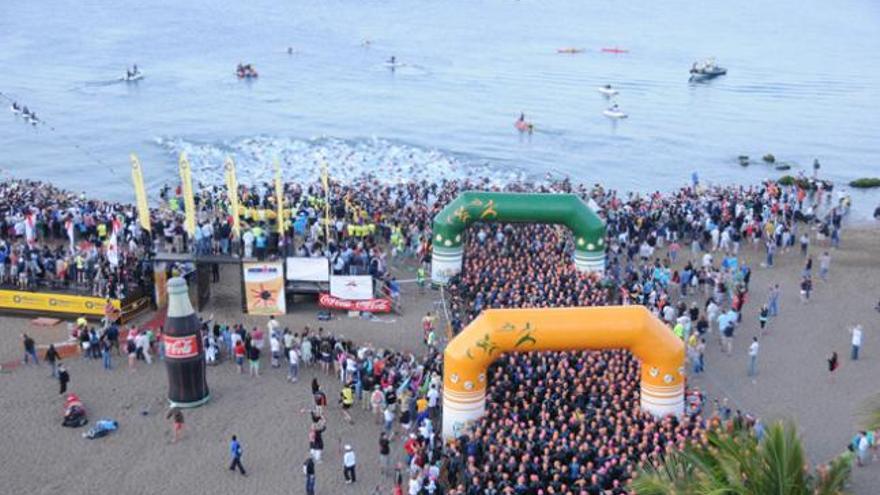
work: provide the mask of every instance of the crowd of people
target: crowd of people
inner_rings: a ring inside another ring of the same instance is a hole
[[[608,249],[605,275],[579,273],[571,261],[574,247],[570,234],[560,226],[487,224],[474,226],[465,247],[463,272],[450,282],[451,325],[458,331],[485,308],[585,306],[611,304],[643,304],[663,320],[686,342],[691,369],[697,374],[705,369],[704,353],[710,333],[715,335],[723,350],[731,354],[736,329],[748,298],[751,269],[740,262],[740,249],[790,250],[801,229],[817,229],[819,239],[836,246],[845,205],[827,207],[825,217],[817,217],[817,205],[828,203],[831,196],[819,189],[811,193],[769,182],[757,187],[702,188],[695,184],[668,195],[630,196],[623,198],[598,186],[589,190],[562,182],[553,188],[595,200],[607,222]],[[668,448],[681,448],[688,439],[699,438],[712,421],[694,414],[681,420],[654,418],[638,409],[638,363],[624,351],[536,353],[503,357],[490,374],[487,414],[449,448],[455,465],[449,493],[554,493],[626,493],[626,483],[639,463],[656,463]],[[771,289],[764,323],[778,313],[778,286]],[[688,412],[701,412],[703,399],[697,389],[689,391]],[[754,373],[757,344],[752,343],[750,372]],[[663,257],[654,253],[665,247]],[[805,280],[811,275],[805,267]]]
[[[692,371],[703,372],[706,341],[713,334],[726,352],[732,352],[734,333],[748,299],[751,270],[738,256],[742,249],[764,250],[769,268],[778,254],[792,249],[805,234],[815,229],[817,241],[833,248],[840,242],[840,226],[847,204],[834,204],[829,191],[766,182],[758,186],[711,187],[695,183],[669,194],[622,195],[614,191],[562,181],[495,187],[482,180],[386,184],[369,177],[345,184],[331,180],[329,199],[320,183],[284,185],[285,233],[277,234],[274,192],[268,184],[240,188],[242,234],[235,238],[227,193],[222,187],[201,187],[196,198],[198,224],[192,237],[184,231],[181,191],[163,188],[160,207],[151,211],[153,237],[143,234],[131,206],[88,200],[37,182],[19,181],[0,185],[0,282],[17,282],[25,272],[23,289],[53,282],[86,284],[95,296],[120,297],[147,272],[139,261],[153,249],[251,257],[328,256],[335,273],[368,273],[399,290],[386,265],[402,258],[412,258],[422,275],[430,261],[431,219],[450,201],[465,190],[490,189],[523,192],[571,192],[595,204],[607,225],[607,261],[604,275],[579,272],[571,260],[575,245],[564,227],[532,224],[477,223],[468,233],[462,273],[449,282],[450,325],[457,333],[484,309],[643,304],[665,321],[686,342]],[[699,392],[686,417],[657,419],[639,409],[639,362],[624,351],[536,353],[506,356],[490,369],[488,412],[459,438],[445,445],[439,434],[441,357],[433,344],[422,357],[356,344],[317,329],[291,333],[272,319],[265,329],[206,322],[204,335],[209,365],[227,360],[257,378],[263,361],[276,368],[286,363],[288,380],[297,381],[301,366],[315,366],[341,382],[339,404],[346,419],[357,404],[372,413],[383,430],[378,441],[384,474],[393,475],[400,492],[460,495],[504,493],[627,493],[626,484],[639,464],[658,462],[663,454],[701,436],[712,422],[700,415]],[[331,404],[316,379],[312,384],[314,406],[309,409],[310,456],[303,468],[308,480],[320,462],[328,423],[323,410]],[[161,334],[129,332],[129,356],[149,360],[151,350],[161,355]],[[83,342],[110,353],[112,334],[86,331]],[[400,434],[406,463],[395,470],[390,464],[390,443]],[[777,314],[771,288],[762,328]],[[346,474],[346,481],[356,482],[353,452]],[[803,280],[812,281],[812,267],[807,254]]]
[[[150,278],[150,264],[142,262],[149,251],[149,244],[144,242],[142,232],[135,219],[135,208],[130,205],[89,199],[42,182],[25,180],[7,180],[0,183],[0,286],[22,290],[68,291],[104,298],[122,299],[144,291]]]
[[[275,319],[271,317],[265,330],[256,327],[249,331],[239,324],[231,325],[203,322],[203,334],[209,364],[217,365],[225,360],[234,363],[239,373],[244,373],[244,361],[248,360],[250,376],[258,377],[262,350],[268,348],[270,367],[282,370],[286,362],[287,380],[297,383],[301,368],[313,368],[318,376],[325,375],[327,380],[338,380],[341,388],[337,402],[330,399],[316,377],[311,380],[312,405],[299,411],[308,416],[308,456],[303,465],[308,493],[315,493],[315,471],[322,462],[329,428],[333,426],[327,419],[326,410],[330,407],[338,407],[344,420],[354,423],[352,409],[359,408],[382,427],[377,440],[382,476],[393,476],[399,486],[404,482],[404,472],[400,465],[393,467],[392,441],[399,436],[403,439],[397,451],[407,459],[406,482],[410,493],[442,493],[439,480],[444,458],[438,431],[440,411],[441,361],[439,352],[434,351],[420,357],[413,354],[378,348],[367,342],[359,344],[318,328],[305,327],[302,332],[293,332],[288,328],[282,329]],[[356,455],[347,438],[344,450],[344,478],[347,484],[357,482]]]

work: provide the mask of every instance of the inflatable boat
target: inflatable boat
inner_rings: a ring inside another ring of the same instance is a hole
[[[690,70],[690,81],[703,81],[712,79],[727,74],[727,69],[716,65],[714,59],[709,59],[702,62],[695,62]]]

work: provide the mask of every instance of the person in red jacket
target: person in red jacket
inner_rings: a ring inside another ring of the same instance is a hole
[[[245,347],[243,342],[239,340],[236,344],[234,348],[234,356],[236,365],[239,373],[243,373],[243,367],[246,351]]]
[[[412,459],[417,452],[419,447],[419,443],[415,434],[411,434],[407,440],[404,444],[403,447],[406,453],[406,464],[408,465],[411,463]]]

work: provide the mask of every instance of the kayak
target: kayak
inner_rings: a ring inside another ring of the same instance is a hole
[[[35,118],[30,114],[24,114],[21,108],[17,109],[10,106],[10,111],[16,115],[21,117],[27,123],[29,123],[35,126],[40,122],[39,119]]]
[[[623,119],[627,118],[627,114],[620,110],[607,109],[602,112],[607,117],[613,119]]]
[[[627,53],[630,51],[626,49],[622,49],[615,47],[604,47],[600,50],[605,53],[614,53],[616,54]]]
[[[586,50],[582,48],[567,47],[569,48],[561,48],[557,49],[557,53],[564,54],[575,54],[582,53]]]
[[[517,120],[514,125],[517,130],[521,132],[527,132],[531,133],[534,129],[534,125],[532,123],[520,120]]]
[[[602,94],[607,97],[615,96],[619,93],[616,89],[605,87],[600,87],[596,89]]]

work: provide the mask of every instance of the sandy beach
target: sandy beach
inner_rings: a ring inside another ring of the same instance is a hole
[[[390,493],[391,483],[378,474],[378,425],[359,408],[354,415],[354,426],[343,422],[337,402],[339,381],[313,368],[305,370],[296,384],[287,383],[283,369],[270,369],[264,356],[263,376],[254,379],[238,373],[229,361],[207,371],[213,400],[206,406],[185,412],[186,426],[181,443],[171,444],[170,424],[165,418],[166,375],[163,363],[139,364],[136,371],[129,372],[123,359],[114,356],[113,371],[102,370],[100,362],[72,358],[65,360],[72,377],[70,389],[82,397],[92,423],[103,416],[119,420],[120,430],[101,440],[84,440],[81,429],[61,428],[62,399],[47,367],[21,366],[0,374],[0,414],[8,432],[0,456],[5,472],[3,493],[84,493],[110,491],[125,493],[261,493],[303,493],[302,463],[308,451],[307,417],[299,411],[310,404],[309,380],[316,375],[330,398],[324,462],[317,467],[317,493]],[[753,268],[750,297],[735,339],[733,357],[723,356],[711,338],[706,363],[707,372],[691,381],[713,397],[727,398],[731,406],[767,419],[792,418],[798,422],[812,462],[823,462],[843,450],[858,427],[865,400],[878,391],[874,378],[880,373],[880,316],[873,308],[880,296],[880,229],[849,229],[844,232],[841,249],[833,250],[829,282],[817,281],[812,301],[802,306],[796,285],[804,259],[796,251],[780,256],[772,270],[758,266],[764,255],[745,246],[742,253]],[[279,322],[293,331],[319,326],[356,341],[399,350],[423,351],[419,321],[426,311],[441,310],[437,290],[419,294],[415,284],[403,284],[404,315],[386,315],[375,321],[352,319],[341,313],[331,322],[318,322],[314,303],[297,301]],[[27,330],[40,344],[64,339],[67,325],[35,329],[26,318],[6,317],[0,319],[0,363],[21,359],[20,333]],[[762,336],[757,378],[753,381],[746,376],[746,344],[758,330],[757,313],[766,296],[769,283],[782,284],[781,315],[771,322],[769,335]],[[248,326],[265,325],[266,317],[239,316],[237,275],[224,270],[222,281],[214,286],[215,298],[201,315],[214,314],[218,321],[243,322]],[[869,495],[880,478],[880,463],[854,470],[853,493]],[[341,444],[350,443],[358,455],[358,483],[346,486],[342,479]],[[247,479],[228,471],[228,441],[234,433],[242,440]],[[865,327],[865,342],[859,362],[849,361],[849,326],[859,322]],[[842,364],[834,383],[830,383],[825,359],[833,349],[839,353]],[[403,456],[400,440],[391,445],[395,456]],[[814,243],[810,250],[816,258],[824,249]],[[682,251],[680,265],[691,253]]]

